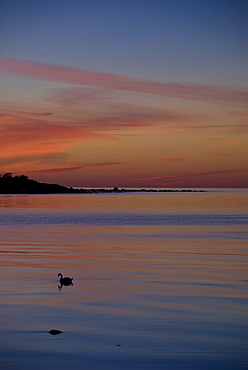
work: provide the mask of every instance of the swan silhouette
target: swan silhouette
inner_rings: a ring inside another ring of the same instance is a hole
[[[73,278],[67,277],[62,277],[64,276],[60,273],[59,272],[58,277],[60,277],[59,284],[60,282],[60,286],[57,286],[61,289],[63,286],[67,286],[72,285],[73,287],[73,281],[72,283]]]

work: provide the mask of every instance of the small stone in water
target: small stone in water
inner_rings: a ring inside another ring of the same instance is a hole
[[[62,331],[58,330],[51,330],[48,332],[52,335],[56,335],[62,333]]]

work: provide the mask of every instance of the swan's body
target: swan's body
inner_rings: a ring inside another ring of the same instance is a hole
[[[73,285],[73,281],[72,283],[73,278],[67,277],[62,277],[64,276],[60,273],[59,272],[58,277],[60,277],[60,280],[59,281],[62,288],[63,284],[65,286]]]

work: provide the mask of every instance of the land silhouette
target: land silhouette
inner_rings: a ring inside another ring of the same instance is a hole
[[[167,189],[119,189],[117,186],[112,189],[101,189],[97,188],[93,189],[75,188],[63,186],[57,184],[41,183],[33,179],[29,179],[27,175],[22,175],[12,176],[11,172],[0,175],[0,194],[48,194],[71,193],[109,193],[132,192],[200,192],[204,190],[174,189],[173,190]]]

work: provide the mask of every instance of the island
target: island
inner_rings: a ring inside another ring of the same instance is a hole
[[[67,193],[72,194],[76,194],[83,193],[81,194],[110,193],[137,192],[204,192],[204,190],[178,189],[148,189],[144,188],[140,189],[120,189],[117,187],[113,187],[113,189],[104,189],[95,188],[89,189],[68,187],[59,185],[57,184],[41,183],[35,180],[29,179],[27,175],[22,175],[12,176],[11,172],[0,175],[0,194],[63,194]]]

